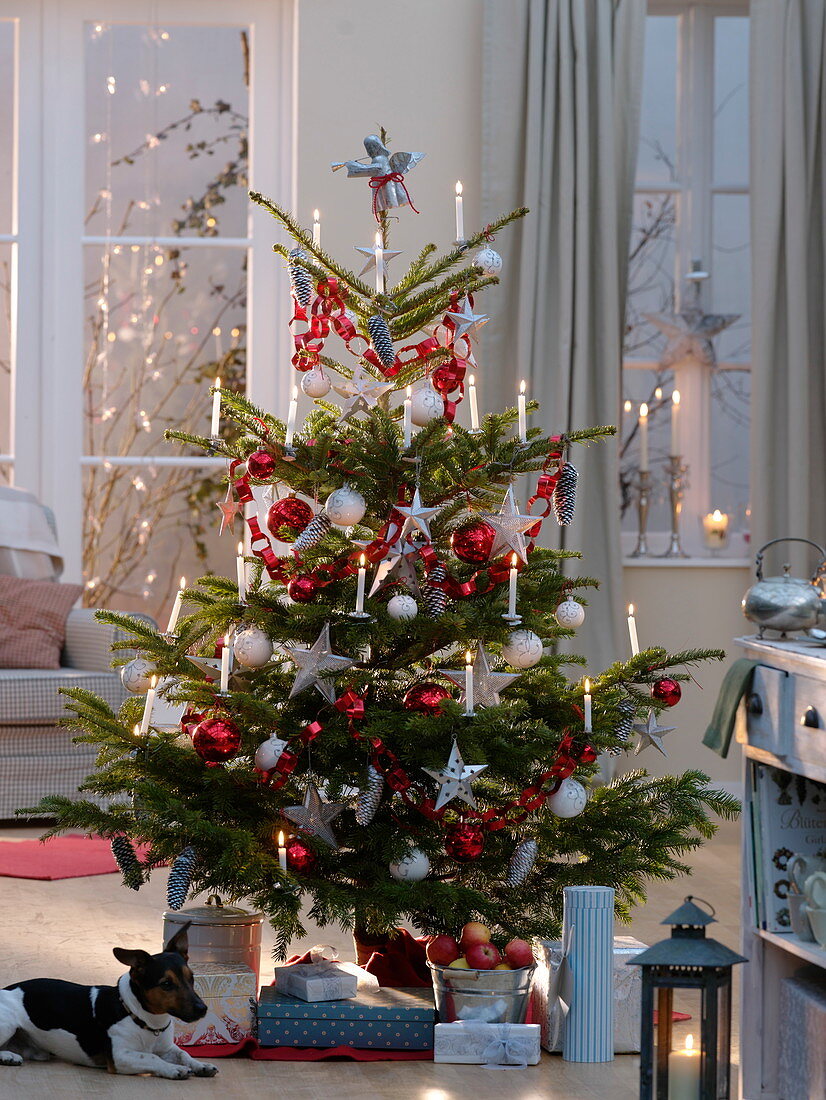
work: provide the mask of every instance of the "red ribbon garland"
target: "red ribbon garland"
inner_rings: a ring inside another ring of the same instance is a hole
[[[396,183],[400,184],[405,194],[408,203],[410,207],[414,212],[419,213],[413,204],[406,186],[403,175],[399,172],[391,172],[384,175],[376,176],[372,176],[369,180],[369,185],[373,192],[372,207],[374,216],[377,222],[380,222],[379,214],[377,206],[378,198],[381,187],[388,183]]]

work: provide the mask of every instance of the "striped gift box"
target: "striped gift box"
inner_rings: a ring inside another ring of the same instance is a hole
[[[571,975],[571,1001],[566,1023],[563,1059],[575,1062],[608,1062],[614,1058],[613,953],[614,891],[611,887],[593,886],[575,886],[564,888],[563,939],[570,945],[568,959]]]

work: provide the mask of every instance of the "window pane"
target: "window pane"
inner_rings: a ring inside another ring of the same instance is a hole
[[[11,454],[12,400],[12,374],[10,322],[12,245],[0,243],[0,454]],[[0,470],[0,482],[7,481]]]
[[[624,357],[628,359],[657,360],[663,345],[662,335],[645,319],[644,314],[670,310],[674,299],[675,240],[678,205],[678,196],[663,193],[637,195],[634,200],[632,233],[630,243]]]
[[[676,110],[677,106],[677,42],[679,18],[674,16],[649,16],[646,20],[646,27],[639,152],[637,168],[637,179],[642,182],[659,182],[675,179],[677,174],[676,156],[677,142]]]
[[[749,21],[747,17],[717,17],[715,22],[714,93],[714,178],[717,183],[745,183],[749,177],[748,93]]]
[[[245,81],[248,37],[245,28],[193,26],[148,27],[150,26],[87,24],[86,59],[86,232],[91,235],[117,234],[152,235],[211,235],[246,236],[248,202],[246,192],[247,177],[248,92]]]
[[[716,195],[713,201],[713,217],[712,296],[714,313],[740,314],[738,321],[714,339],[718,361],[748,362],[750,358],[750,264],[751,260],[749,210],[749,199],[747,195]]]
[[[166,428],[178,428],[208,435],[211,401],[208,390],[217,375],[237,390],[244,387],[246,355],[246,249],[213,247],[171,249],[150,245],[115,245],[110,248],[88,245],[85,251],[86,281],[85,453],[92,455],[181,455],[181,448],[163,439]]]
[[[15,23],[9,20],[0,21],[0,234],[10,234],[13,230],[13,187],[15,167],[14,146],[15,74]]]

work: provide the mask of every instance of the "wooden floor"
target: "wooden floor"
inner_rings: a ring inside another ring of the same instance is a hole
[[[120,1100],[170,1098],[180,1090],[181,1097],[244,1100],[276,1095],[282,1100],[465,1100],[594,1100],[630,1100],[638,1095],[638,1057],[618,1056],[613,1063],[592,1065],[563,1062],[561,1057],[544,1054],[540,1065],[522,1070],[491,1070],[477,1067],[416,1062],[355,1063],[351,1062],[285,1063],[222,1059],[217,1079],[172,1082],[151,1078],[113,1077],[100,1071],[56,1063],[31,1063],[19,1068],[0,1067],[0,1100],[83,1100],[104,1097]],[[167,873],[160,872],[137,895],[123,889],[115,875],[49,882],[0,878],[0,925],[3,945],[0,986],[31,977],[58,977],[87,984],[113,984],[120,972],[111,947],[119,945],[158,950]],[[733,948],[738,948],[739,880],[738,825],[724,824],[715,839],[692,858],[693,877],[652,886],[653,899],[637,912],[628,932],[650,945],[669,931],[658,925],[690,892],[714,903],[720,923],[712,927],[714,936]],[[318,942],[335,944],[344,958],[353,956],[345,937],[334,929],[324,929],[295,948],[302,950]],[[0,839],[36,837],[37,829],[0,829]],[[693,1025],[678,1025],[677,1036]]]

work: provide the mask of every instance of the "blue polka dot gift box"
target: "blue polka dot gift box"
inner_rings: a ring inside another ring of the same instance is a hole
[[[376,990],[359,990],[357,997],[349,1000],[307,1002],[278,992],[274,987],[266,986],[261,989],[257,1012],[257,1036],[261,1047],[330,1047],[347,1046],[360,1049],[413,1051],[433,1049],[435,1011],[432,990],[384,988]]]

